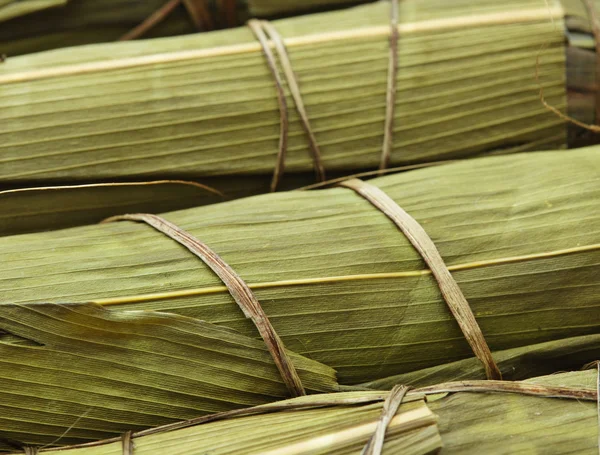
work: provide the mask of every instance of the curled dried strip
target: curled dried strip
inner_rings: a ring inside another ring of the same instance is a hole
[[[443,297],[477,358],[482,362],[488,379],[501,379],[501,373],[494,360],[481,330],[469,305],[460,288],[452,276],[435,245],[421,225],[384,192],[376,186],[357,179],[350,179],[339,184],[342,186],[351,189],[371,203],[393,221],[420,254],[430,269],[438,284]]]
[[[266,345],[285,384],[293,397],[307,395],[294,366],[286,351],[283,343],[276,332],[253,292],[243,280],[224,260],[205,244],[174,224],[158,216],[149,214],[129,214],[109,218],[102,222],[129,221],[135,221],[144,222],[188,249],[192,253],[198,257],[219,276],[246,317],[254,323]]]
[[[201,30],[211,30],[215,29],[215,24],[206,4],[206,0],[168,0],[164,5],[147,17],[144,21],[121,37],[120,36],[119,41],[127,41],[136,39],[141,37],[164,20],[178,7],[183,3],[196,29]]]

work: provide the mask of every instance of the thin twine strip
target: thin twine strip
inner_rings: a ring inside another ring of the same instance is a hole
[[[219,256],[205,244],[174,224],[158,216],[149,214],[127,214],[106,219],[102,223],[121,221],[136,221],[143,222],[185,247],[192,253],[203,261],[221,279],[236,302],[243,312],[246,318],[250,319],[254,323],[266,345],[286,386],[293,397],[306,395],[303,385],[282,341],[277,334],[255,295],[241,277]]]
[[[389,54],[389,59],[388,76],[386,98],[386,113],[383,145],[380,166],[380,171],[389,167],[393,145],[395,110],[397,87],[398,62],[399,22],[399,13],[398,0],[391,0],[391,15],[390,28],[391,26],[389,41],[390,45]]]
[[[276,63],[275,58],[268,43],[268,39],[259,20],[249,20],[248,25],[261,45],[269,68],[273,76],[276,90],[280,115],[280,131],[278,153],[274,172],[270,188],[271,192],[275,192],[285,170],[285,157],[288,145],[289,123],[287,103],[282,81]]]
[[[325,169],[322,162],[321,151],[310,123],[297,79],[292,66],[286,46],[282,37],[273,25],[267,21],[253,19],[247,23],[256,36],[259,28],[266,39],[259,39],[263,52],[266,57],[272,73],[273,69],[278,73],[277,65],[270,49],[270,43],[267,41],[266,36],[270,40],[276,51],[289,89],[295,104],[296,110],[301,120],[302,126],[307,137],[316,175],[318,181],[326,181],[326,176]],[[283,172],[282,165],[278,159],[277,166],[275,170],[275,174],[279,175]],[[275,77],[276,85],[281,85],[281,79],[279,75]],[[280,113],[282,105],[280,101]]]
[[[375,431],[373,435],[362,451],[360,455],[380,455],[382,454],[385,437],[385,434],[390,423],[395,416],[410,388],[408,386],[396,385],[391,391],[384,403],[381,415]]]
[[[132,435],[132,431],[128,431],[122,435],[122,455],[133,455],[134,453],[134,447]]]
[[[394,222],[420,254],[429,268],[438,283],[441,293],[475,355],[483,364],[488,379],[501,379],[501,373],[492,356],[490,349],[471,309],[459,286],[452,276],[435,245],[421,225],[384,192],[376,186],[358,179],[353,179],[340,183],[341,186],[351,189],[364,198]]]

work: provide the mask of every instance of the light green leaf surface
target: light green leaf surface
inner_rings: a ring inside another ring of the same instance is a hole
[[[266,403],[288,396],[286,388],[264,344],[230,330],[192,319],[169,314],[137,312],[111,312],[94,305],[31,304],[27,305],[3,305],[0,309],[0,330],[12,334],[7,339],[0,338],[0,448],[4,445],[1,440],[16,441],[22,444],[50,444],[60,438],[61,444],[82,442],[114,436],[129,430],[140,430],[206,414]],[[314,392],[331,392],[337,390],[335,374],[331,368],[290,352],[295,366],[307,390]]]
[[[474,454],[491,453],[500,455],[520,453],[537,454],[583,454],[595,455],[598,451],[598,417],[597,404],[593,402],[532,397],[509,394],[480,394],[458,393],[428,404],[430,408],[439,418],[438,424],[444,446],[440,454]],[[536,379],[535,382],[547,385],[558,385],[581,388],[596,389],[597,370],[592,370],[582,373],[567,373]]]

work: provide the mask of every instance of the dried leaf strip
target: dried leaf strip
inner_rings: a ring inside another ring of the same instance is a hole
[[[163,21],[181,4],[181,0],[169,0],[164,5],[149,16],[141,23],[119,38],[119,41],[127,41],[139,38],[145,34],[151,29]]]
[[[274,172],[270,188],[272,192],[276,191],[282,175],[285,170],[285,156],[288,143],[289,123],[286,99],[282,81],[276,63],[275,58],[268,43],[268,39],[259,20],[249,20],[248,25],[261,45],[269,68],[273,76],[274,81],[277,94],[280,116],[280,131],[278,153]]]
[[[376,428],[376,431],[363,450],[361,455],[381,455],[383,448],[386,430],[400,407],[409,390],[408,386],[397,385],[390,392],[383,405],[382,413]]]
[[[316,174],[318,181],[324,181],[326,177],[324,166],[322,162],[321,151],[314,133],[312,129],[304,103],[298,82],[291,63],[284,40],[273,25],[267,21],[261,20],[249,20],[248,25],[257,37],[267,59],[269,67],[274,76],[278,90],[278,96],[280,96],[281,79],[278,73],[277,65],[270,49],[270,44],[267,40],[267,36],[276,50],[286,79],[287,85],[294,101],[297,112],[301,120],[302,126],[308,139],[310,149]],[[278,158],[277,165],[281,168],[276,168],[275,172],[276,176],[281,174],[283,165]],[[279,157],[284,156],[286,151],[281,152],[281,144],[282,140],[280,138],[280,148]],[[280,99],[279,103],[281,112],[283,105]],[[284,120],[282,115],[282,125]],[[287,125],[287,117],[285,121]]]
[[[134,446],[132,437],[132,433],[133,432],[129,431],[122,435],[122,455],[133,455],[134,453]]]
[[[291,395],[295,397],[305,395],[305,390],[294,366],[286,351],[283,343],[277,334],[253,292],[238,274],[219,256],[205,244],[174,224],[158,216],[149,214],[130,214],[108,218],[103,222],[128,221],[137,221],[145,223],[182,245],[199,258],[219,276],[236,302],[243,311],[245,316],[255,324],[271,355]]]
[[[483,363],[488,379],[500,379],[501,375],[481,330],[469,305],[460,288],[449,271],[434,243],[419,223],[406,212],[382,190],[375,186],[357,179],[352,179],[339,184],[342,186],[351,189],[364,198],[386,215],[406,236],[411,243],[421,255],[438,283],[441,293],[477,358]]]

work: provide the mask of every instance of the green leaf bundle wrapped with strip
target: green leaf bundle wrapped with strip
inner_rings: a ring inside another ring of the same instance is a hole
[[[273,79],[259,43],[247,27],[198,35],[71,48],[9,59],[0,66],[0,186],[6,189],[41,186],[164,180],[193,180],[214,187],[229,198],[267,192],[278,158],[280,138],[280,111]],[[548,8],[543,0],[512,0],[499,4],[494,0],[440,2],[429,0],[400,3],[399,48],[392,167],[512,152],[561,148],[567,145],[564,122],[540,103],[534,65],[541,45],[547,45],[540,56],[539,75],[547,102],[559,109],[566,107],[563,11],[554,0]],[[284,39],[328,177],[379,168],[384,132],[389,59],[390,2],[380,2],[339,11],[277,21],[273,23]],[[287,86],[284,82],[289,115],[289,142],[279,189],[291,188],[314,182],[313,162],[308,141]],[[203,192],[190,205],[215,202],[212,194]],[[80,223],[82,218],[63,216],[63,227]],[[21,230],[35,230],[22,222]]]
[[[25,434],[39,435],[36,443],[51,443],[81,416],[82,422],[70,436],[86,440],[208,413],[275,401],[286,395],[285,387],[254,327],[213,272],[187,250],[144,224],[120,222],[57,231],[0,238],[2,298],[0,329],[6,332],[0,347],[3,381],[11,385],[0,390],[4,419],[0,419],[0,432],[17,441]],[[308,391],[327,392],[358,384],[380,388],[399,382],[420,386],[442,381],[482,378],[483,367],[472,359],[471,350],[440,294],[439,287],[406,237],[379,211],[346,187],[316,191],[279,193],[165,214],[166,218],[208,244],[249,284],[286,347]],[[598,148],[481,158],[372,180],[426,229],[465,295],[505,378],[520,378],[576,366],[599,358],[600,171]],[[95,302],[88,305],[55,305],[36,302]],[[211,384],[214,369],[221,379]],[[32,410],[25,417],[20,409]]]
[[[597,371],[592,370],[537,378],[521,383],[502,382],[493,384],[451,383],[408,392],[387,427],[383,445],[383,454],[419,455],[432,453],[453,454],[476,454],[487,453],[512,454],[521,451],[554,455],[570,453],[594,454],[598,451]],[[310,454],[360,454],[381,423],[383,400],[390,400],[389,393],[360,391],[304,397],[249,409],[219,414],[132,434],[123,439],[119,438],[59,450],[45,449],[40,452],[50,455],[115,455],[123,453],[133,453],[142,455],[208,453],[216,455],[237,454],[297,455]]]

